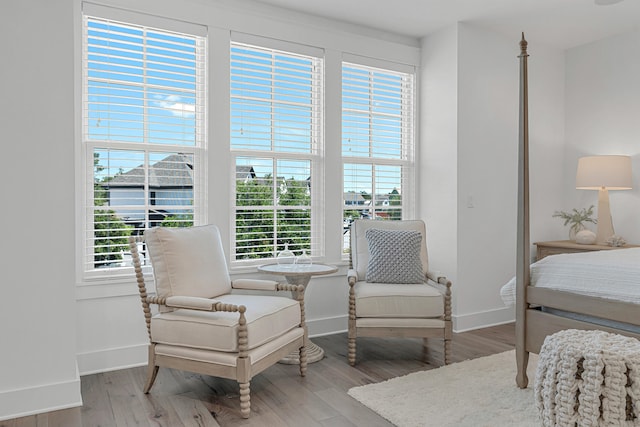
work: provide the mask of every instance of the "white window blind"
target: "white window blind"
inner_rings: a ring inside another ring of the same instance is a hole
[[[131,265],[126,237],[154,226],[187,226],[201,222],[204,215],[203,190],[204,175],[206,72],[206,41],[204,37],[87,15],[86,9],[83,18],[83,96],[82,109],[83,121],[82,138],[86,176],[83,271],[87,277],[99,277],[117,272],[119,268]]]
[[[392,69],[383,69],[343,61],[342,74],[342,147],[343,169],[343,218],[344,252],[348,251],[348,235],[350,222],[357,218],[397,220],[412,216],[414,149],[414,118],[415,104],[414,73],[399,72]]]
[[[322,141],[322,87],[323,81],[322,58],[235,42],[231,46],[231,149],[234,165],[232,182],[234,198],[234,232],[232,261],[262,260],[274,257],[287,243],[290,249],[299,254],[303,249],[314,256],[321,256],[323,251],[322,176],[323,146]]]

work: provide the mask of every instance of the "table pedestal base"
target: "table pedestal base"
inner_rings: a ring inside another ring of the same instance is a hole
[[[330,274],[338,271],[337,267],[330,266],[322,264],[286,265],[272,264],[258,267],[258,271],[274,274],[284,275],[288,284],[295,285],[303,285],[305,290],[308,285],[312,276]],[[307,363],[313,363],[321,360],[324,356],[324,350],[306,338],[305,343],[307,358]],[[283,358],[278,362],[285,364],[299,364],[299,351],[296,350]],[[299,301],[304,298],[304,289],[301,293],[292,290],[291,295],[294,300]],[[304,307],[302,307],[301,315],[304,320]],[[307,334],[307,328],[305,324],[305,337]]]
[[[324,357],[324,350],[308,339],[306,343],[307,359],[307,363],[312,363],[316,362],[320,360]],[[283,358],[278,362],[284,364],[299,364],[299,352],[296,350]]]

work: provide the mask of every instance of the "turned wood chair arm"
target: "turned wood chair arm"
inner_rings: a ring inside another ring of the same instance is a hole
[[[452,315],[452,296],[451,292],[452,282],[442,275],[435,272],[428,271],[426,274],[428,284],[438,290],[443,295],[445,308],[443,318],[446,321],[451,321]]]
[[[426,272],[426,278],[430,280],[437,283],[446,284],[446,282],[447,278],[442,274],[439,272],[430,270]]]
[[[232,289],[254,290],[265,291],[287,291],[304,292],[304,285],[293,285],[270,280],[252,279],[237,279],[232,281]]]
[[[256,290],[265,291],[276,291],[279,284],[277,281],[270,280],[254,279],[236,279],[231,282],[232,289]]]
[[[278,283],[276,291],[290,291],[297,302],[299,303],[301,319],[300,326],[304,328],[305,332],[305,340],[307,334],[306,323],[305,304],[304,297],[305,285],[298,285],[283,283]]]
[[[244,306],[241,306],[230,304],[225,304],[219,301],[200,297],[182,296],[172,296],[167,298],[159,297],[147,297],[146,299],[147,303],[152,304],[163,305],[169,308],[178,308],[204,311],[241,312],[241,307],[245,310]]]
[[[351,269],[349,269],[347,274],[347,278],[349,286],[352,288],[358,280],[357,272],[355,270]]]
[[[432,286],[437,289],[444,294],[452,292],[451,291],[452,282],[445,277],[441,274],[437,272],[428,271],[426,274],[427,282]]]
[[[232,289],[254,290],[261,291],[289,291],[303,293],[305,289],[304,285],[292,285],[270,280],[252,279],[237,279],[232,282]]]
[[[170,296],[165,299],[164,305],[171,308],[179,308],[196,310],[207,311],[216,311],[215,306],[218,301],[210,299],[198,297],[184,296]]]

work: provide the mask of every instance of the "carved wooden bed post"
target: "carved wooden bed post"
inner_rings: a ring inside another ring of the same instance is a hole
[[[600,296],[590,296],[577,291],[558,290],[547,287],[531,286],[530,277],[531,250],[530,246],[529,177],[528,98],[527,43],[523,34],[520,43],[520,85],[518,167],[518,200],[516,290],[516,361],[517,369],[516,382],[518,387],[523,388],[527,387],[528,381],[526,370],[530,352],[539,353],[546,338],[557,332],[568,329],[599,330],[640,339],[640,325],[639,306],[635,301],[615,300]],[[549,307],[583,316],[583,320],[530,308],[535,307]],[[612,258],[607,263],[606,268],[598,271],[612,270],[623,264]],[[572,263],[568,259],[556,260],[568,269]],[[562,278],[553,278],[554,283],[561,286]],[[609,320],[617,323],[604,324],[599,320]],[[611,280],[625,282],[626,276]],[[638,273],[628,273],[635,279]],[[535,268],[543,269],[546,265],[539,265]],[[622,254],[635,249],[625,249]],[[634,259],[633,265],[637,264]]]
[[[530,277],[530,247],[529,224],[529,198],[528,133],[528,98],[527,43],[523,32],[520,44],[520,86],[519,95],[520,99],[519,112],[518,178],[518,199],[517,244],[516,289],[516,355],[517,371],[516,382],[519,388],[526,388],[528,384],[528,379],[526,371],[529,355],[526,349],[526,314],[527,304],[526,293]]]

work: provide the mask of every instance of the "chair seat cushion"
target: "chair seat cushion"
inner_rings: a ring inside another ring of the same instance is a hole
[[[183,346],[207,350],[230,352],[238,351],[237,333],[238,329],[239,313],[201,311],[186,309],[179,309],[174,311],[156,314],[151,320],[151,342],[179,346]],[[256,348],[274,339],[299,326],[301,320],[299,303],[291,298],[285,297],[254,295],[241,295],[227,294],[214,299],[226,304],[244,305],[247,309],[245,315],[247,323],[249,349]]]
[[[433,318],[442,316],[444,312],[444,298],[438,290],[426,284],[398,284],[372,283],[361,281],[354,285],[356,304],[356,317],[382,317],[405,318]]]

